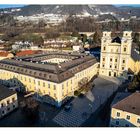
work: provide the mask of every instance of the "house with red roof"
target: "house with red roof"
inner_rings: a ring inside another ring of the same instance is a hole
[[[40,53],[43,51],[35,50],[23,50],[25,51],[21,51],[16,54],[16,56],[26,56]]]
[[[11,58],[15,56],[11,53],[6,51],[0,51],[0,60],[7,58]]]

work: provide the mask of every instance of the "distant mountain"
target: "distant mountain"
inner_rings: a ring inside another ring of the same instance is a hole
[[[15,14],[20,15],[27,16],[31,15],[44,13],[47,14],[55,14],[70,15],[81,14],[85,14],[87,13],[93,15],[94,13],[94,11],[87,5],[30,5],[26,6],[20,9],[22,10]]]
[[[118,7],[113,5],[25,5],[27,6],[16,8],[14,8],[0,9],[0,13],[5,12],[10,13],[17,16],[20,15],[26,16],[30,16],[43,13],[46,14],[53,14],[70,15],[113,15],[113,17],[118,18],[127,18],[130,16],[135,16],[140,17],[140,7],[122,6]]]

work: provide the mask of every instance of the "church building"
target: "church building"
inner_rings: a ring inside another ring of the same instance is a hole
[[[101,52],[100,65],[100,69],[99,71],[100,75],[110,76],[115,77],[120,77],[122,76],[126,78],[129,67],[129,61],[131,57],[132,38],[132,31],[124,31],[121,39],[118,37],[112,39],[111,34],[111,32],[106,32],[108,31],[104,32],[103,31],[103,36],[101,42]]]

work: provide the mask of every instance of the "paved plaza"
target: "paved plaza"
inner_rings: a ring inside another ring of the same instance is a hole
[[[95,112],[100,106],[106,102],[109,97],[113,94],[113,91],[117,90],[118,87],[120,83],[118,79],[114,78],[102,77],[98,77],[98,78],[94,80],[95,87],[84,96],[86,97],[79,97],[75,98],[72,102],[72,109],[68,112],[67,112],[63,109],[54,117],[53,121],[61,126],[73,127],[80,126],[89,118],[91,114]]]

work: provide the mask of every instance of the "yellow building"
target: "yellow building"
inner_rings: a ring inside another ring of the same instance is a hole
[[[124,30],[122,39],[121,39],[118,37],[112,39],[111,34],[111,32],[103,32],[103,35],[101,45],[101,50],[100,67],[100,75],[111,76],[115,77],[118,76],[126,76],[126,72],[127,72],[129,67],[128,66],[129,61],[131,54],[132,38],[131,34],[133,33],[130,31],[125,31]]]
[[[16,92],[11,90],[4,86],[0,85],[0,118],[1,118],[11,112],[18,107],[17,94]]]
[[[136,49],[132,48],[131,52],[131,56],[129,60],[128,66],[136,75],[140,70],[140,56],[139,52],[136,51]]]
[[[133,93],[133,94],[125,98],[112,106],[111,114],[110,125],[110,126],[115,127],[140,127],[140,103],[139,105],[140,97],[140,93]]]
[[[18,57],[11,59],[0,60],[0,75],[1,83],[4,84],[12,86],[20,86],[19,90],[23,91],[24,89],[28,91],[34,91],[37,98],[39,98],[39,99],[50,103],[59,106],[64,102],[70,97],[74,95],[74,91],[80,88],[78,83],[85,79],[88,79],[88,81],[95,75],[97,74],[98,70],[99,64],[94,57],[89,55],[76,53],[52,52],[46,52],[48,53],[29,55],[31,56],[19,57]]]

